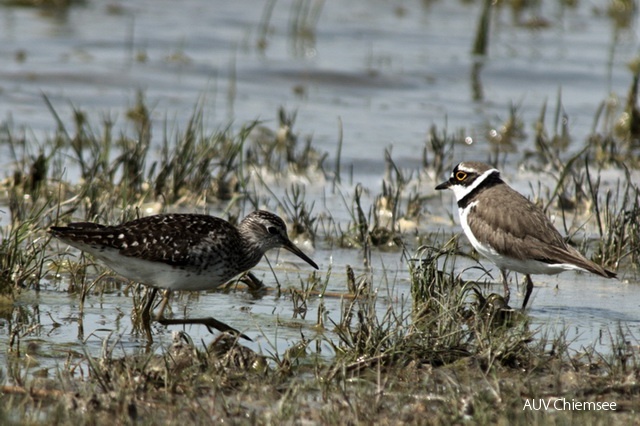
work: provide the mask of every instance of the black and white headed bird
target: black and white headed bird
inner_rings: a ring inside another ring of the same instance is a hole
[[[462,228],[474,248],[482,255],[498,266],[503,282],[506,302],[510,294],[507,279],[507,269],[525,274],[526,290],[522,308],[525,309],[533,288],[530,274],[555,274],[569,270],[586,271],[608,278],[615,278],[616,274],[587,259],[573,247],[568,245],[541,209],[505,183],[501,178],[498,170],[484,163],[468,161],[460,163],[453,169],[450,179],[438,185],[436,190],[451,189],[456,196]]]

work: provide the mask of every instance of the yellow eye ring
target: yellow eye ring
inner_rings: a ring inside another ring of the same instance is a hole
[[[456,171],[455,178],[459,181],[464,181],[467,177],[467,173],[466,173],[462,171],[458,171],[457,173]]]

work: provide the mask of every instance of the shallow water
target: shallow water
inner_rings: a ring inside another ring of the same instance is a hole
[[[336,194],[327,189],[323,180],[307,182],[307,201],[317,200],[315,213],[328,211],[346,227],[350,214],[340,192],[349,200],[356,182],[378,194],[384,171],[384,149],[393,146],[393,158],[400,167],[418,171],[426,135],[432,124],[453,131],[463,127],[474,143],[457,149],[456,160],[487,158],[490,149],[484,138],[486,130],[506,121],[510,104],[515,104],[529,134],[544,102],[548,102],[547,124],[550,128],[559,89],[573,139],[581,143],[589,132],[599,104],[610,95],[624,99],[632,77],[626,65],[637,53],[638,25],[634,18],[629,28],[617,31],[608,17],[583,1],[574,9],[562,9],[558,2],[545,1],[538,12],[551,26],[535,31],[515,24],[508,9],[495,13],[488,57],[482,63],[475,87],[471,81],[475,58],[470,55],[479,9],[464,2],[420,2],[394,5],[384,1],[326,2],[311,38],[290,33],[295,2],[276,2],[268,24],[265,49],[259,49],[264,9],[244,2],[154,1],[116,3],[92,2],[56,15],[33,8],[0,7],[0,118],[42,143],[55,132],[56,122],[42,99],[45,93],[64,122],[71,127],[73,106],[86,111],[95,124],[106,114],[125,128],[124,110],[134,103],[137,89],[143,90],[159,129],[164,121],[182,129],[199,99],[205,104],[206,122],[212,129],[259,119],[275,129],[278,106],[297,113],[295,131],[313,136],[314,147],[335,157],[341,122],[343,135],[342,170],[354,174]],[[623,274],[618,281],[567,272],[556,277],[536,277],[531,312],[536,325],[567,329],[575,349],[595,342],[598,348],[608,347],[601,336],[621,324],[633,335],[638,333],[640,290],[636,278]],[[99,353],[104,337],[120,338],[119,348],[139,347],[141,339],[130,333],[131,299],[119,293],[88,297],[82,333],[78,332],[78,300],[53,287],[37,295],[23,294],[22,309],[31,312],[38,306],[43,345],[52,345],[53,352],[69,349]],[[292,301],[273,292],[259,298],[240,292],[207,294],[174,302],[174,313],[188,306],[188,315],[214,315],[256,339],[252,347],[282,353],[291,342],[313,334],[320,298],[313,298],[305,320],[292,320]],[[373,253],[373,275],[385,296],[388,283],[394,284],[389,301],[408,299],[407,266],[397,253]],[[312,256],[321,267],[321,278],[332,267],[328,291],[343,292],[345,264],[362,265],[360,252],[319,245]],[[529,197],[539,181],[547,191],[552,182],[549,177],[520,171],[517,167],[528,141],[505,159],[504,178]],[[445,218],[454,207],[453,194],[443,194],[425,203],[425,229],[459,232],[459,225]],[[285,288],[298,286],[298,273],[276,267],[276,275]],[[330,319],[339,320],[340,298],[324,298]],[[264,261],[257,271],[270,287],[276,286],[273,275]],[[206,331],[193,327],[186,329],[195,341],[212,339]],[[0,144],[0,168],[12,162],[7,144]],[[170,339],[167,330],[156,328],[160,342]],[[439,177],[420,191],[430,196]],[[611,171],[605,183],[612,185],[620,177]],[[7,220],[6,209],[0,209],[0,220]],[[303,278],[309,273],[303,264],[299,267]]]

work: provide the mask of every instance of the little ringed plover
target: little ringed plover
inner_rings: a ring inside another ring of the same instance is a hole
[[[501,178],[498,170],[484,163],[470,161],[459,163],[452,171],[450,179],[438,185],[436,190],[451,189],[456,197],[462,228],[474,248],[482,255],[494,263],[500,270],[507,303],[510,295],[506,271],[510,270],[525,274],[526,289],[522,309],[525,309],[533,288],[530,274],[555,274],[569,270],[587,271],[608,278],[615,278],[616,274],[589,260],[567,243],[541,209],[505,183]]]

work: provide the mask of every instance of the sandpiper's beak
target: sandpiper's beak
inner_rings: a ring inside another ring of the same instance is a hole
[[[450,180],[448,180],[440,184],[435,187],[436,190],[442,190],[450,188],[451,186],[452,185]]]
[[[293,253],[305,261],[309,264],[316,269],[319,269],[318,265],[301,250],[296,246],[289,240],[286,240],[282,247]]]

